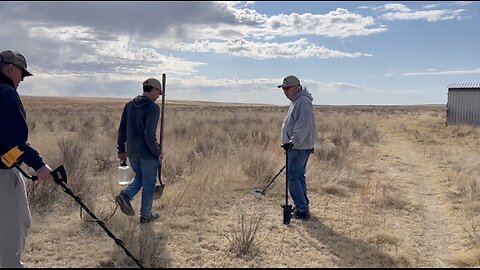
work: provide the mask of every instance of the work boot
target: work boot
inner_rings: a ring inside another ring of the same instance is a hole
[[[122,192],[115,198],[115,199],[117,203],[120,207],[121,211],[125,214],[130,216],[134,216],[135,215],[135,211],[133,209],[127,196]]]
[[[304,220],[308,220],[310,217],[310,215],[308,211],[306,212],[301,212],[295,211],[294,214],[294,218],[297,219]]]
[[[159,218],[161,216],[157,213],[151,213],[149,217],[140,217],[140,223],[148,223],[155,220]]]

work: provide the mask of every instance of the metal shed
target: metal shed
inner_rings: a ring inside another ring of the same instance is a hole
[[[453,83],[448,85],[447,117],[446,125],[463,124],[480,125],[480,83]]]

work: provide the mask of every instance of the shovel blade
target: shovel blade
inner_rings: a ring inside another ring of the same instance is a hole
[[[154,199],[160,199],[163,194],[165,186],[164,184],[157,184],[155,187]]]

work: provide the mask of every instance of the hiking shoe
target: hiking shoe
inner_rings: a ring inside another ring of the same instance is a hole
[[[155,220],[159,218],[161,216],[157,213],[151,213],[149,217],[140,217],[140,223],[148,223]]]
[[[119,205],[122,212],[127,215],[131,216],[135,215],[135,212],[132,207],[129,200],[126,195],[125,196],[122,192],[118,195],[117,195],[115,199],[117,204]]]
[[[310,216],[309,212],[301,212],[295,211],[294,216],[295,219],[306,220],[310,218]]]

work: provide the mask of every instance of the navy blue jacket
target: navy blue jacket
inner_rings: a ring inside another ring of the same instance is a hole
[[[23,162],[28,166],[36,170],[45,165],[39,153],[28,144],[28,128],[26,120],[26,114],[23,105],[11,79],[0,72],[0,156],[2,156],[14,147],[18,146],[20,150],[24,152],[19,163]],[[0,168],[5,170],[6,166],[0,161]]]
[[[126,104],[123,111],[118,132],[118,141],[117,148],[119,153],[127,153],[128,158],[143,159],[159,159],[161,151],[156,140],[156,131],[159,118],[160,109],[158,105],[148,98],[147,96],[139,95]],[[125,142],[127,145],[125,148]]]

